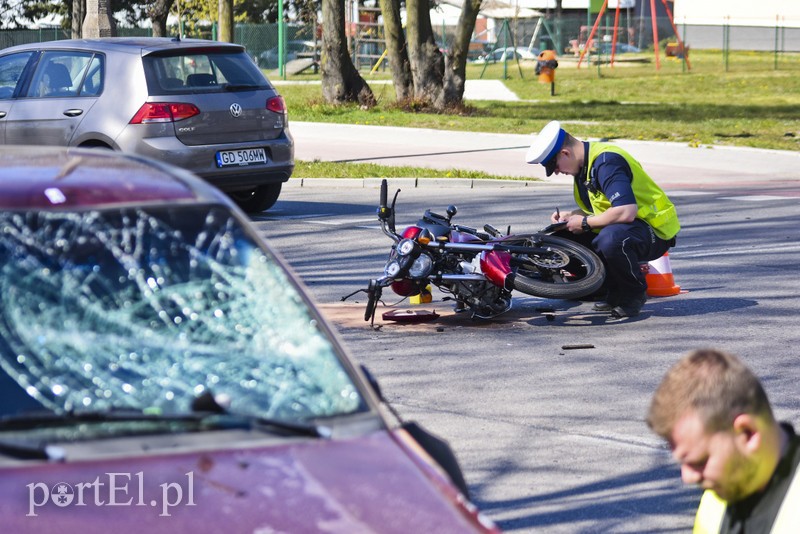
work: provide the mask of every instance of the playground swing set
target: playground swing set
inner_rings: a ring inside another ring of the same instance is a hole
[[[677,53],[682,56],[687,68],[691,69],[687,51],[674,22],[674,18],[667,4],[667,0],[660,0],[664,6],[678,43]],[[608,6],[608,0],[605,0],[600,10],[580,56],[577,66],[579,68],[587,52],[591,49],[592,41],[595,35],[600,22]],[[659,42],[657,23],[657,19],[655,13],[655,0],[650,0],[650,13],[652,22],[653,40],[656,66],[656,70],[660,70]],[[616,47],[618,36],[620,9],[620,4],[618,1],[615,13],[613,32],[610,64],[613,68],[615,58]]]

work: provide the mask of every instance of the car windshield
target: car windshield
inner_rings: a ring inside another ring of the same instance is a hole
[[[124,409],[166,414],[188,412],[194,399],[208,393],[228,398],[230,412],[293,422],[365,411],[366,404],[337,356],[337,350],[282,267],[269,252],[263,250],[225,207],[194,204],[190,206],[72,211],[0,211],[0,415],[18,415],[28,407],[55,411]]]

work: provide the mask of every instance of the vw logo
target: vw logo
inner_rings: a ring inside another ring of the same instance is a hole
[[[235,118],[238,118],[242,113],[242,107],[238,103],[234,103],[229,107],[231,115]]]

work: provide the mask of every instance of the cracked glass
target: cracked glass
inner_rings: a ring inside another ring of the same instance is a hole
[[[130,409],[162,413],[188,412],[194,399],[209,392],[232,412],[293,422],[366,410],[363,399],[339,360],[337,352],[280,264],[259,246],[225,207],[189,205],[154,209],[131,208],[76,212],[62,211],[0,212],[0,368],[16,385],[15,394],[6,389],[0,413],[8,414],[31,400],[52,411]]]

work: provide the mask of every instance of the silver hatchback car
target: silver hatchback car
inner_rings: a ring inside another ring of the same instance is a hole
[[[213,41],[171,38],[104,38],[33,43],[7,48],[0,53],[0,143],[96,147],[140,154],[188,169],[224,191],[247,212],[261,212],[276,203],[283,183],[288,180],[294,170],[294,142],[289,130],[285,102],[240,45]]]

